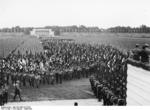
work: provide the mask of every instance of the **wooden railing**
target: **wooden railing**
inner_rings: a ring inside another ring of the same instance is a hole
[[[146,70],[149,70],[150,72],[150,63],[143,63],[140,61],[133,60],[132,58],[128,58],[128,64],[130,64],[134,66],[142,68]]]

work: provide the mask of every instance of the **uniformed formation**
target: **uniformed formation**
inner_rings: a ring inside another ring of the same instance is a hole
[[[139,44],[136,44],[135,48],[131,51],[131,55],[134,60],[144,63],[148,63],[146,64],[150,63],[150,53],[149,44],[144,44],[141,49]]]
[[[97,69],[97,73],[94,75],[90,77],[90,81],[92,90],[93,90],[94,94],[98,99],[99,101],[103,101],[103,105],[125,105],[127,104],[126,100],[127,94],[126,96],[127,88],[127,55],[122,53],[116,49],[108,47],[104,50],[107,53],[108,57],[106,58],[102,56]]]
[[[106,91],[113,94],[113,98],[116,97],[122,101],[117,101],[117,103],[123,103],[121,102],[127,103],[125,102],[126,96],[126,73],[127,69],[126,64],[126,60],[127,56],[121,52],[111,46],[100,45],[82,44],[77,43],[73,41],[62,40],[54,39],[50,39],[48,40],[42,40],[42,44],[44,48],[45,52],[43,53],[38,53],[32,54],[32,52],[27,52],[23,56],[19,51],[18,54],[11,53],[8,58],[3,60],[1,72],[3,76],[3,84],[1,84],[1,91],[4,91],[3,88],[7,88],[2,85],[11,86],[13,83],[15,91],[14,96],[15,101],[17,94],[21,101],[22,99],[20,93],[20,87],[33,88],[38,88],[42,85],[47,84],[60,84],[64,81],[83,78],[84,77],[88,77],[94,74],[94,79],[91,79],[92,84],[92,88],[99,99],[103,99],[105,103],[105,106],[108,101],[105,97]],[[102,87],[103,95],[98,94],[101,89],[98,89],[98,92],[93,88],[97,87],[97,83],[95,86],[95,80],[99,82]],[[0,95],[1,99],[7,99],[8,93],[4,95],[5,92],[1,92]],[[8,101],[3,101],[2,105],[3,104]],[[109,97],[111,96],[109,93]]]

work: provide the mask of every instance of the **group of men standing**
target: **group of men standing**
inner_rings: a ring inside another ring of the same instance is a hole
[[[141,61],[143,63],[149,63],[150,61],[150,57],[149,59],[150,53],[149,45],[148,44],[144,44],[141,49],[139,44],[136,44],[135,48],[133,49],[131,53],[133,57],[133,59],[137,61]]]
[[[103,105],[108,105],[106,106],[113,105],[125,105],[127,104],[126,100],[127,96],[126,94],[127,90],[127,60],[128,56],[127,55],[120,52],[117,51],[119,50],[113,49],[116,51],[113,51],[109,52],[109,58],[104,60],[104,58],[101,58],[101,62],[99,62],[99,65],[97,69],[97,73],[90,77],[91,88],[94,94],[98,99],[98,100],[103,102]]]

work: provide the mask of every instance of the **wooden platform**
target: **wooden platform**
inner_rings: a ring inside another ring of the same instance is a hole
[[[127,87],[127,105],[134,105],[138,106],[143,105],[150,105],[150,71],[145,70],[141,68],[136,67],[131,65],[128,65],[128,73],[127,82],[128,80]]]

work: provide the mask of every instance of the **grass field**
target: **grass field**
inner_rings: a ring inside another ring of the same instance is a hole
[[[30,51],[31,49],[32,53],[38,52],[42,52],[43,50],[43,48],[39,40],[39,39],[29,36],[20,34],[18,35],[17,33],[15,37],[14,33],[13,35],[4,34],[0,34],[0,57],[4,57],[2,56],[6,57],[9,53],[15,49],[16,51],[14,52],[18,52],[18,49],[23,55],[26,51]]]
[[[141,45],[145,44],[143,43],[148,43],[150,46],[150,34],[145,34],[129,33],[63,33],[61,36],[64,38],[70,38],[74,39],[78,42],[82,42],[96,44],[108,44],[123,50],[129,51],[129,50],[134,48],[136,43],[140,44]]]
[[[86,43],[99,44],[108,44],[118,48],[122,50],[129,51],[129,50],[134,48],[136,43],[143,45],[144,43],[148,43],[150,46],[150,34],[146,34],[130,33],[64,33],[60,35],[62,36],[58,36],[58,38],[62,38],[73,39],[78,42],[82,43],[82,42]],[[42,52],[43,50],[42,46],[40,43],[39,39],[29,36],[17,33],[10,34],[0,33],[0,56],[3,56],[3,52],[4,52],[4,56],[7,56],[9,53],[11,51],[17,47],[16,52],[18,51],[18,50],[22,52],[20,53],[25,53],[26,50],[30,51],[30,49],[33,53],[38,52]]]

